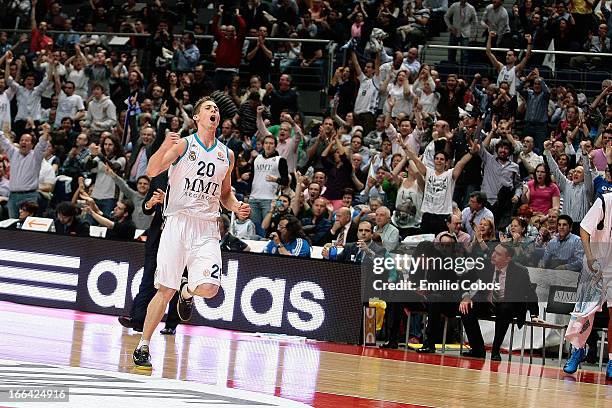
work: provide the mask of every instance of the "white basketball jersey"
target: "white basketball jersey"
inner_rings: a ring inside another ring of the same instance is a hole
[[[187,149],[177,161],[171,165],[168,175],[168,188],[166,192],[164,210],[164,216],[169,216],[181,214],[209,221],[214,221],[220,216],[220,200],[222,184],[230,165],[229,149],[216,139],[214,144],[208,149],[204,147],[203,143],[195,133],[187,137]]]
[[[500,71],[498,75],[497,83],[498,87],[503,80],[509,84],[509,89],[508,93],[513,96],[516,94],[516,67],[514,66],[509,69],[505,64]]]

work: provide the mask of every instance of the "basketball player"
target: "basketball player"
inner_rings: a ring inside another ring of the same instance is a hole
[[[158,290],[148,306],[141,339],[133,354],[134,365],[143,368],[151,368],[149,344],[153,332],[161,320],[168,304],[175,292],[179,291],[179,316],[183,317],[190,312],[193,302],[192,296],[211,298],[217,294],[220,283],[222,262],[219,242],[220,238],[217,221],[220,214],[220,204],[242,217],[250,215],[250,205],[238,201],[231,189],[231,176],[234,164],[234,153],[216,139],[215,133],[220,121],[219,107],[209,98],[205,97],[196,102],[193,119],[197,125],[197,133],[181,139],[177,133],[170,132],[157,152],[150,158],[147,169],[147,176],[153,177],[168,169],[168,185],[164,205],[165,220],[158,250],[155,286]],[[188,270],[188,278],[181,278],[185,265]]]
[[[602,195],[598,198],[580,223],[582,240],[585,252],[585,259],[587,268],[583,268],[583,274],[586,269],[593,274],[593,281],[603,278],[603,286],[602,297],[607,303],[609,313],[612,317],[612,193]],[[566,373],[572,374],[577,371],[579,365],[585,357],[586,351],[584,347],[589,334],[592,329],[592,324],[580,337],[581,347],[574,349],[563,369]],[[609,359],[606,372],[606,378],[612,380],[612,342],[608,340],[608,349]],[[612,332],[612,319],[609,319],[608,328],[608,333]],[[612,163],[609,168],[612,169]]]

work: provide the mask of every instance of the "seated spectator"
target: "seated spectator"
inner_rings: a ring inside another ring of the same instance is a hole
[[[88,237],[90,227],[88,223],[81,220],[78,216],[78,210],[76,206],[70,202],[62,202],[56,206],[56,218],[54,222],[55,232],[62,235],[70,235]]]
[[[490,317],[495,316],[495,334],[492,347],[491,361],[501,361],[500,349],[510,323],[516,318],[519,328],[524,324],[527,310],[529,310],[532,321],[537,321],[539,311],[536,294],[531,282],[527,269],[513,261],[515,250],[509,244],[500,244],[495,247],[489,266],[481,270],[474,269],[468,273],[472,276],[472,281],[480,280],[482,282],[499,284],[499,290],[474,290],[464,293],[459,308],[468,339],[472,350],[463,353],[464,356],[484,359],[486,354],[485,347],[478,321],[480,317]]]
[[[383,203],[387,203],[387,195],[383,188],[383,185],[385,181],[385,174],[388,174],[388,169],[386,166],[382,166],[377,169],[375,177],[368,177],[365,187],[360,194],[360,202],[367,202],[374,198],[380,199]]]
[[[241,239],[252,239],[257,240],[260,238],[257,234],[255,226],[253,222],[247,217],[243,215],[237,214],[239,215],[232,214],[232,217],[229,229],[229,232],[234,236]]]
[[[530,180],[523,187],[522,201],[529,204],[532,210],[546,215],[551,208],[560,208],[560,191],[556,183],[552,182],[552,177],[550,172],[546,165],[540,163],[536,168],[534,174],[534,179]]]
[[[517,161],[521,172],[521,177],[526,178],[531,175],[535,173],[536,166],[543,163],[543,157],[534,152],[534,138],[531,136],[525,136],[522,142],[523,149],[519,154]]]
[[[220,243],[221,249],[233,251],[250,251],[248,244],[232,234],[231,235],[230,228],[231,223],[228,216],[222,213],[218,220],[219,232],[221,238]]]
[[[608,26],[604,23],[599,24],[597,33],[589,32],[588,38],[586,42],[583,46],[584,50],[591,53],[609,53],[611,49],[611,41],[608,35]],[[595,56],[587,56],[581,55],[570,58],[570,67],[574,69],[596,69],[601,67],[603,58]]]
[[[375,211],[375,215],[376,225],[373,231],[381,237],[383,246],[389,251],[395,250],[399,244],[399,237],[400,239],[399,230],[395,226],[391,224],[391,214],[389,208],[382,206]]]
[[[94,200],[87,193],[81,193],[81,198],[86,201],[83,211],[92,216],[99,225],[107,228],[106,239],[126,241],[134,240],[136,227],[132,219],[132,215],[134,211],[134,204],[129,200],[125,199],[118,201],[113,211],[111,219],[105,217],[103,212],[97,206]]]
[[[462,229],[466,232],[473,238],[475,234],[475,230],[479,228],[480,224],[483,219],[489,219],[494,221],[493,213],[486,207],[487,199],[485,193],[478,191],[476,191],[470,194],[468,206],[462,210]]]
[[[610,146],[612,146],[612,129],[605,129],[599,137],[595,140],[595,144],[602,146],[594,150],[591,145],[591,150],[588,152],[589,156],[592,160],[594,166],[596,170],[600,171],[605,171],[608,167],[608,157],[606,149]],[[587,142],[591,144],[593,143],[590,139],[584,142]]]
[[[283,217],[287,215],[291,215],[290,201],[290,197],[281,193],[276,199],[271,201],[270,210],[266,214],[262,221],[261,225],[265,233],[265,237],[269,237],[272,232],[276,231],[280,221]]]
[[[336,211],[335,220],[332,226],[320,240],[321,244],[327,243],[335,241],[335,246],[340,247],[344,247],[347,243],[356,242],[357,238],[357,230],[358,224],[352,221],[352,215],[350,209],[346,207],[341,207]]]
[[[500,236],[499,240],[503,243],[509,244],[513,247],[514,251],[513,261],[522,265],[530,265],[534,247],[534,242],[528,235],[528,230],[529,224],[524,218],[518,217],[514,217],[509,226],[509,233],[504,233],[500,232]]]
[[[38,211],[39,209],[38,205],[34,202],[30,201],[26,201],[21,203],[18,209],[18,215],[17,222],[11,225],[8,229],[22,229],[25,222],[28,217],[37,216]]]
[[[343,262],[352,262],[360,264],[366,259],[372,260],[376,257],[383,257],[387,255],[387,251],[385,247],[379,245],[372,240],[373,234],[373,225],[368,221],[361,221],[358,226],[357,235],[357,242],[348,243],[344,248],[342,252],[337,256],[336,260]],[[324,247],[323,251],[328,251],[328,249]]]
[[[442,236],[448,236],[450,233],[450,236],[454,237],[456,243],[469,243],[471,239],[470,235],[462,231],[461,226],[462,222],[461,217],[453,214],[447,218],[447,231],[440,232],[434,239],[434,242],[441,242]]]
[[[451,317],[456,316],[458,309],[459,297],[456,291],[431,290],[426,292],[428,318],[425,332],[426,336],[423,342],[423,347],[417,350],[418,353],[435,353],[436,349],[435,347],[436,343],[442,340],[443,332],[443,321],[442,316]],[[431,267],[423,268],[417,272],[417,276],[421,279],[425,280],[429,283],[445,285],[446,282],[451,283],[457,282],[458,278],[457,274],[452,268],[444,267],[447,265],[438,265],[434,262]],[[440,233],[439,244],[423,243],[418,245],[425,244],[426,251],[423,255],[429,258],[436,258],[441,259],[446,256],[453,254],[459,249],[454,235],[447,232]]]
[[[282,216],[278,224],[277,231],[271,234],[271,240],[262,252],[270,254],[276,254],[309,258],[311,257],[311,247],[299,221],[296,217],[287,214]]]
[[[488,256],[490,249],[490,244],[498,241],[494,222],[492,218],[483,218],[474,229],[474,233],[473,238],[468,248],[468,252],[472,253],[473,256],[479,255]]]
[[[303,218],[301,222],[304,230],[312,244],[316,246],[321,246],[327,242],[328,236],[332,227],[332,222],[327,217],[327,208],[326,210],[327,200],[320,197],[314,201],[312,208],[312,217],[308,218]],[[337,233],[337,229],[330,233],[335,236]],[[294,197],[294,201],[298,199],[298,197]]]
[[[573,221],[568,215],[559,215],[557,223],[557,228],[558,232],[548,243],[545,250],[544,255],[539,264],[539,266],[543,268],[563,270],[581,271],[584,253],[584,249],[580,237],[572,233],[571,234]]]

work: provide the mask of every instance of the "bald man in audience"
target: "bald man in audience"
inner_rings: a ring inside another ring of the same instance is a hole
[[[399,230],[391,224],[391,215],[390,211],[387,207],[383,206],[376,210],[375,215],[376,225],[374,229],[374,232],[380,235],[382,240],[383,246],[389,251],[393,251],[398,247],[400,239]]]
[[[350,209],[347,207],[340,207],[336,212],[335,217],[335,221],[331,228],[320,241],[321,244],[330,242],[334,240],[336,241],[336,246],[344,246],[348,243],[355,243],[358,239],[358,224],[352,221],[352,215]]]

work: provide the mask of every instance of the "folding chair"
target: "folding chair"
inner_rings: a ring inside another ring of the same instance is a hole
[[[577,298],[577,287],[550,286],[547,304],[544,310],[543,318],[545,321],[547,313],[552,313],[564,315],[568,315],[573,311]],[[520,362],[522,364],[524,356],[527,327],[530,327],[530,357],[529,362],[531,365],[533,358],[533,331],[534,327],[542,328],[543,341],[542,350],[542,365],[545,365],[546,335],[545,333],[546,329],[559,330],[561,335],[558,353],[559,363],[559,368],[561,365],[562,353],[565,342],[564,339],[567,325],[557,324],[546,322],[540,323],[536,322],[526,321],[523,331]]]

